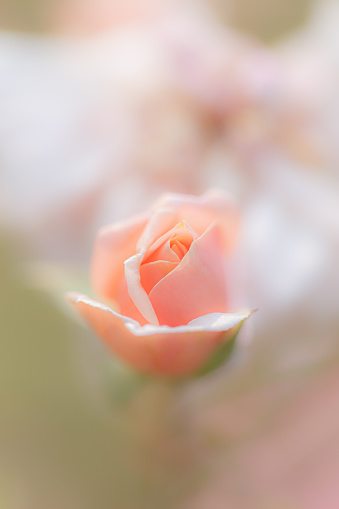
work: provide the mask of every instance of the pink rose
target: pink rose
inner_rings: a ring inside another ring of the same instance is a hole
[[[68,299],[100,337],[104,339],[116,354],[140,371],[173,376],[191,373],[202,367],[220,345],[234,336],[240,323],[248,317],[250,312],[229,313],[229,298],[224,265],[225,258],[231,252],[238,229],[238,214],[234,207],[221,191],[211,191],[200,197],[170,194],[164,195],[147,214],[135,216],[130,220],[102,228],[97,235],[92,261],[91,276],[94,292],[107,302],[114,303],[112,307],[76,293],[67,294]]]

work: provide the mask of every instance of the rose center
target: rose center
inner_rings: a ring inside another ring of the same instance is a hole
[[[193,237],[186,235],[182,234],[175,234],[170,240],[170,247],[174,253],[178,256],[180,260],[185,256],[189,249],[193,240]]]
[[[173,270],[174,270],[188,252],[192,243],[197,236],[185,222],[181,222],[176,226],[152,244],[146,252],[143,263],[141,264],[140,271],[141,283],[148,294],[157,283]]]

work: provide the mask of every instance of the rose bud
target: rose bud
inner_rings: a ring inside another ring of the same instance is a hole
[[[199,197],[187,195],[165,194],[148,213],[136,216],[128,221],[118,223],[102,228],[96,237],[91,269],[92,285],[101,302],[93,300],[84,295],[73,293],[67,294],[67,298],[98,335],[106,342],[119,357],[141,372],[167,376],[182,376],[195,373],[204,368],[222,346],[234,338],[242,322],[250,315],[250,311],[230,312],[225,262],[232,252],[238,229],[238,214],[234,206],[221,191],[213,190]]]

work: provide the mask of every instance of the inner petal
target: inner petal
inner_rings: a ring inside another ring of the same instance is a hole
[[[183,221],[177,225],[151,245],[147,251],[144,258],[144,263],[148,263],[161,260],[171,262],[179,262],[185,255],[193,242],[197,236],[193,230]]]
[[[186,231],[182,232],[180,228],[179,231],[172,236],[170,240],[170,247],[179,258],[180,260],[185,256],[189,249],[194,239],[192,234],[187,235]]]
[[[147,263],[142,264],[140,270],[141,283],[147,294],[151,291],[154,286],[177,266],[179,262],[170,262],[162,260],[153,262]]]
[[[228,311],[227,304],[226,285],[222,254],[220,247],[220,232],[217,226],[212,226],[205,233],[192,243],[191,247],[179,265],[155,285],[148,295],[160,324],[175,326],[186,324],[192,320],[210,313],[224,313]]]

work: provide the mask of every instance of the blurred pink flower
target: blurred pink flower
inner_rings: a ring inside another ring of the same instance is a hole
[[[147,214],[137,216],[128,221],[112,225],[101,230],[98,235],[93,255],[91,272],[93,288],[97,295],[109,302],[114,302],[114,309],[80,294],[69,294],[68,298],[82,316],[119,356],[139,370],[164,375],[184,375],[198,370],[208,359],[220,344],[233,337],[238,325],[251,314],[247,311],[232,313],[232,289],[227,286],[223,259],[231,253],[238,227],[237,212],[222,192],[212,191],[200,197],[184,195],[164,195]]]
[[[207,422],[224,446],[224,456],[216,466],[209,482],[200,488],[180,509],[201,509],[227,507],[237,509],[258,508],[337,509],[339,502],[339,492],[337,478],[339,466],[338,430],[339,420],[339,408],[336,395],[339,373],[336,359],[333,364],[305,374],[287,372],[282,376],[261,384],[252,369],[245,392],[243,379],[238,394],[224,394],[224,401],[217,406],[209,405],[202,416],[206,428]]]
[[[89,255],[91,237],[99,225],[110,219],[119,220],[127,214],[139,212],[164,190],[199,194],[207,187],[222,183],[227,169],[234,175],[239,168],[252,170],[262,165],[273,152],[287,152],[295,158],[310,162],[318,161],[317,129],[309,112],[311,100],[305,100],[304,85],[296,88],[290,60],[221,25],[208,10],[200,10],[196,4],[190,8],[165,2],[154,11],[141,6],[140,15],[117,22],[113,28],[84,39],[48,39],[4,34],[0,40],[0,106],[3,114],[0,121],[2,164],[0,205],[2,216],[32,242],[39,255],[78,259],[84,255],[84,244]],[[111,8],[132,13],[135,4],[115,2]],[[312,88],[307,83],[310,98]]]
[[[176,5],[164,16],[159,16],[156,21],[149,19],[129,27],[122,26],[112,31],[109,37],[103,37],[100,47],[103,55],[110,49],[108,58],[104,58],[105,65],[111,67],[115,76],[129,92],[125,97],[131,106],[131,115],[135,120],[134,158],[132,166],[142,169],[145,175],[179,191],[189,189],[189,185],[197,187],[214,163],[213,156],[217,151],[221,156],[220,167],[225,166],[230,158],[238,167],[249,169],[257,167],[272,151],[285,152],[300,161],[318,164],[320,147],[314,143],[314,129],[311,102],[300,99],[300,92],[289,85],[294,76],[290,63],[285,61],[278,52],[270,50],[254,40],[222,26],[208,10],[202,11],[198,9],[184,10]],[[180,185],[186,185],[186,189],[179,189]]]
[[[294,134],[303,133],[311,142],[313,153],[317,155],[317,167],[326,173],[337,172],[339,158],[338,143],[337,143],[339,128],[338,120],[339,116],[338,86],[339,66],[338,38],[339,26],[339,11],[337,2],[329,0],[322,2],[315,2],[310,18],[304,26],[281,42],[276,49],[284,67],[284,99],[280,107],[286,110],[286,105],[290,105],[289,110],[294,109],[298,114],[298,124],[294,130]]]
[[[216,165],[214,154],[219,153],[218,167],[225,167],[229,160],[244,169],[254,169],[272,150],[285,152],[302,161],[319,163],[318,145],[314,143],[314,131],[309,103],[300,100],[299,93],[289,89],[290,68],[278,52],[270,50],[258,42],[225,27],[213,16],[213,12],[196,3],[190,6],[162,2],[160,8],[149,12],[148,7],[153,2],[145,0],[142,10],[143,15],[134,17],[134,22],[119,22],[105,32],[88,39],[85,56],[87,65],[93,59],[95,72],[106,84],[97,119],[106,119],[111,104],[119,97],[134,130],[130,135],[129,151],[130,157],[129,168],[142,174],[151,181],[179,192],[200,192],[206,172]],[[122,5],[116,2],[110,5],[118,12]],[[112,140],[116,134],[111,130]]]

